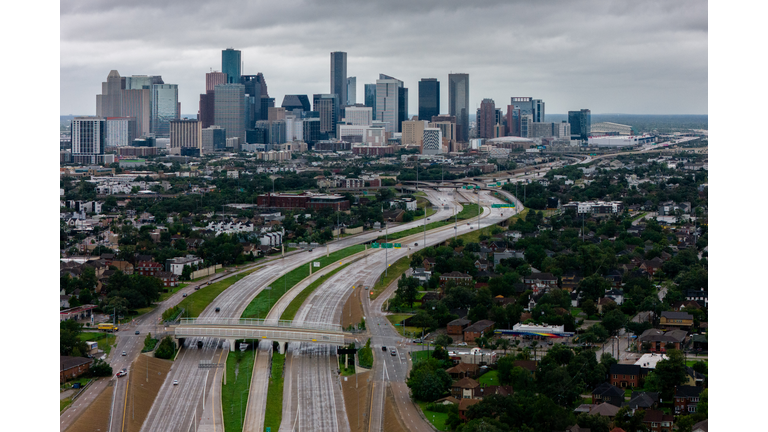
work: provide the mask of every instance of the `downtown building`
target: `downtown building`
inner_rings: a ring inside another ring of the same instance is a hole
[[[320,122],[319,129],[321,139],[327,139],[336,136],[337,130],[337,124],[340,117],[339,96],[336,94],[313,94],[313,110],[318,113]]]
[[[497,123],[495,103],[492,99],[486,98],[482,100],[480,107],[477,111],[477,124],[478,138],[496,138],[495,127]]]
[[[195,119],[179,119],[169,121],[170,137],[170,142],[169,149],[171,154],[186,156],[200,156],[202,147],[202,123]]]
[[[433,155],[442,153],[442,134],[440,128],[425,128],[423,131],[423,137],[422,154],[429,154]]]
[[[356,77],[347,77],[347,94],[346,105],[351,106],[356,104]]]
[[[152,132],[151,123],[153,105],[152,100],[152,86],[165,84],[160,76],[136,75],[122,78],[116,70],[111,70],[106,81],[102,83],[102,94],[96,95],[96,116],[105,118],[116,117],[132,117],[136,119],[131,135],[136,137],[148,135]]]
[[[222,73],[226,74],[226,84],[239,84],[241,75],[241,51],[228,48],[222,51]]]
[[[222,151],[226,150],[226,131],[220,126],[214,125],[201,130],[201,154],[210,154],[216,151]]]
[[[105,155],[104,151],[106,135],[106,121],[103,117],[87,116],[85,117],[76,117],[72,122],[72,162],[79,164],[101,164],[114,162],[114,155]]]
[[[439,115],[440,111],[440,82],[435,78],[424,78],[419,81],[418,90],[418,119],[421,120],[431,121],[432,117]]]
[[[239,143],[245,143],[246,104],[245,93],[245,86],[241,84],[221,84],[214,87],[215,104],[214,117],[214,124],[225,129],[227,139],[232,138],[239,138]]]
[[[136,119],[132,117],[106,117],[106,132],[105,147],[122,147],[129,146],[136,137],[134,136],[136,129]]]
[[[402,132],[402,128],[401,123],[407,119],[408,95],[408,89],[404,87],[404,82],[388,75],[380,74],[376,84],[376,109],[375,120],[385,122],[385,128],[387,132]]]
[[[457,73],[453,74],[449,74],[449,114],[456,117],[456,126],[457,141],[465,142],[469,142],[469,75],[465,73]]]
[[[376,94],[377,84],[364,84],[364,105],[368,107],[372,108],[372,120],[377,120],[376,113],[376,101],[377,99]]]
[[[330,93],[337,95],[337,104],[342,104],[346,105],[348,100],[347,93],[347,88],[348,84],[347,79],[347,52],[330,52],[330,58],[331,62],[330,69],[330,81],[331,79]]]
[[[591,111],[588,109],[582,109],[579,111],[568,111],[568,123],[570,124],[571,134],[571,139],[586,141],[588,140],[591,132]]]

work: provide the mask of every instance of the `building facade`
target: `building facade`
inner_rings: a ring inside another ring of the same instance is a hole
[[[347,102],[347,52],[330,52],[331,62],[331,67],[330,71],[331,79],[330,94],[337,94],[337,100],[339,104]]]
[[[72,122],[72,153],[73,159],[77,160],[78,157],[91,159],[95,162],[95,156],[103,154],[106,135],[106,119],[99,117],[76,117]]]
[[[372,108],[372,120],[377,120],[376,115],[376,102],[377,98],[376,96],[377,84],[364,84],[364,102],[365,106]]]
[[[347,92],[346,105],[350,106],[356,104],[356,77],[347,77]]]
[[[456,117],[457,141],[465,142],[469,142],[469,75],[465,73],[456,73],[454,74],[449,74],[449,114]]]
[[[349,106],[345,108],[344,120],[349,124],[354,125],[371,126],[373,118],[372,117],[373,109],[369,107],[365,106]]]
[[[170,132],[170,121],[179,118],[178,85],[174,84],[152,84],[151,107],[151,130],[157,137],[168,137]]]
[[[431,121],[432,117],[440,114],[440,82],[435,78],[424,78],[419,81],[418,92],[418,116],[419,120]]]
[[[215,86],[214,93],[215,97],[214,124],[225,129],[227,138],[231,138],[235,137],[240,138],[240,143],[245,143],[245,86],[241,84],[224,84]]]
[[[385,128],[387,132],[401,132],[401,115],[402,101],[400,100],[403,95],[402,89],[403,87],[403,82],[393,77],[382,74],[380,74],[376,86],[376,110],[375,119],[386,124]]]
[[[571,132],[571,138],[585,141],[588,140],[591,130],[591,111],[588,109],[582,109],[579,111],[568,111],[568,123],[570,124]]]
[[[241,51],[228,48],[222,51],[222,73],[227,74],[226,83],[231,84],[239,84],[241,75]]]
[[[313,110],[319,113],[320,123],[320,135],[330,137],[336,136],[336,130],[340,112],[339,105],[339,96],[336,94],[313,94]]]
[[[136,119],[131,117],[108,117],[106,120],[106,132],[105,147],[122,147],[130,145],[135,137],[134,134],[136,130]]]
[[[441,129],[437,128],[424,128],[423,131],[423,137],[422,154],[437,154],[442,153],[442,133]]]
[[[482,100],[480,107],[477,112],[477,122],[478,138],[495,138],[494,127],[496,123],[496,110],[494,100],[487,98]]]
[[[406,121],[402,122],[402,132],[401,145],[421,145],[424,138],[424,129],[428,126],[428,122],[423,120],[414,120],[410,121]]]
[[[193,148],[202,149],[202,125],[200,121],[191,119],[170,120],[170,148],[172,153],[174,153],[175,149],[188,148]]]

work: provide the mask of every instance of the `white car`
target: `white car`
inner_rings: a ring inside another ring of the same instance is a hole
[[[458,346],[467,346],[467,343],[465,342],[461,342],[456,345]]]
[[[178,380],[174,380],[173,383],[173,385],[178,385],[179,383],[179,381]]]

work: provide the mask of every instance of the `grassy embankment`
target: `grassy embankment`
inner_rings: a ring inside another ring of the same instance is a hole
[[[221,402],[223,407],[233,407],[230,409],[225,409],[223,414],[225,431],[242,431],[243,427],[242,421],[244,415],[244,411],[241,412],[240,407],[244,410],[247,402],[247,398],[251,380],[256,351],[252,348],[244,352],[237,350],[228,354],[226,365],[226,370],[227,384],[222,386],[221,395]],[[245,342],[253,343],[252,339]]]
[[[457,214],[455,218],[450,218],[446,220],[428,223],[426,226],[427,231],[437,228],[452,224],[457,220],[465,220],[478,216],[478,204],[462,204],[463,208],[462,211]],[[395,240],[416,234],[424,232],[425,228],[423,226],[419,227],[416,227],[400,232],[389,234],[386,238],[387,241]],[[381,237],[376,241],[384,241],[386,237]]]
[[[375,293],[371,296],[371,300],[376,299],[393,281],[398,279],[410,266],[410,257],[406,256],[399,259],[389,266],[386,277],[383,272],[381,276],[371,289]]]
[[[269,382],[267,402],[265,411],[264,426],[269,427],[273,430],[277,430],[281,424],[282,416],[283,387],[284,383],[284,377],[283,373],[285,360],[285,354],[273,353],[272,364],[272,371]]]
[[[97,341],[98,345],[98,348],[108,355],[113,347],[116,343],[116,335],[109,333],[84,332],[79,334],[79,339],[83,341]]]
[[[419,401],[418,404],[424,415],[437,430],[442,431],[448,431],[449,429],[445,424],[448,418],[448,413],[444,413],[427,410],[428,403]]]
[[[256,268],[243,273],[234,275],[230,277],[201,288],[189,295],[179,303],[179,307],[185,309],[184,317],[196,317],[219,295],[226,289],[241,279],[257,270]]]

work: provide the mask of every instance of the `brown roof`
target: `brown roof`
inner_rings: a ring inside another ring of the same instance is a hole
[[[518,360],[514,361],[513,366],[522,368],[531,371],[535,371],[536,369],[536,361],[532,360]]]
[[[654,422],[658,423],[659,422],[665,421],[674,422],[674,415],[666,415],[660,410],[645,410],[645,416],[642,422]]]
[[[60,371],[63,371],[86,364],[90,364],[94,361],[90,358],[82,357],[60,356]]]
[[[603,416],[614,417],[620,408],[610,403],[602,403],[592,408],[589,412],[590,415],[599,415]]]
[[[465,363],[462,362],[448,369],[446,369],[446,372],[450,374],[453,373],[458,373],[470,371],[475,371],[479,368],[477,364]]]
[[[465,377],[453,384],[453,387],[460,387],[464,389],[468,388],[470,389],[475,388],[479,386],[479,383],[475,380],[471,378]]]
[[[465,411],[471,406],[480,402],[482,400],[478,399],[462,399],[459,403],[459,411]]]
[[[488,320],[481,320],[464,329],[464,332],[478,332],[483,331],[488,328],[494,325],[496,323],[495,322]]]

